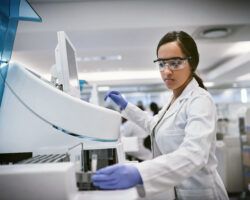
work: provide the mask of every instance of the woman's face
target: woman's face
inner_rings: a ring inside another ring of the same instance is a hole
[[[167,87],[167,88],[172,90],[176,90],[185,84],[190,77],[191,73],[191,68],[187,60],[182,63],[183,67],[182,69],[174,70],[172,70],[167,67],[166,67],[160,71],[162,79]],[[183,53],[177,42],[174,41],[163,45],[159,48],[158,53],[158,59],[166,59],[175,58],[177,57],[184,58],[186,57]]]

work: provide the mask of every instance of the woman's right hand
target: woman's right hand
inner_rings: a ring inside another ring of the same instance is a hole
[[[104,99],[106,101],[108,97],[112,99],[120,108],[122,110],[124,110],[126,107],[128,103],[122,96],[120,92],[116,91],[111,91],[107,93]]]

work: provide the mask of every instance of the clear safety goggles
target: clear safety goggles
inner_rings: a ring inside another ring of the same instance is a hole
[[[165,59],[160,58],[156,60],[152,61],[155,63],[156,63],[159,68],[160,71],[164,71],[166,67],[170,70],[173,71],[180,70],[184,68],[185,66],[186,61],[191,59],[191,57],[187,57],[183,58],[179,57],[175,57],[171,58]]]

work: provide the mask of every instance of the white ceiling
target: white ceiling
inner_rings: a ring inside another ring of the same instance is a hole
[[[220,67],[223,70],[233,65],[233,60],[237,57],[240,61],[243,52],[238,53],[233,49],[238,42],[245,42],[250,41],[250,1],[210,0],[150,0],[125,0],[121,1],[109,0],[94,0],[90,1],[86,0],[79,1],[61,0],[29,0],[32,6],[42,18],[43,23],[23,22],[19,22],[12,59],[23,63],[33,70],[43,75],[48,75],[50,72],[50,67],[55,63],[54,52],[57,42],[57,31],[65,31],[76,48],[78,57],[82,58],[92,56],[103,56],[122,55],[122,61],[108,61],[78,62],[78,66],[79,78],[84,79],[90,82],[96,82],[100,84],[114,84],[156,83],[160,82],[160,77],[158,72],[152,61],[156,58],[155,52],[156,46],[159,40],[166,32],[174,30],[182,30],[186,31],[196,39],[200,53],[200,63],[198,69],[203,79],[207,81],[216,81],[217,84],[227,82],[234,82],[237,77],[249,73],[250,58],[238,66],[234,66],[232,70],[225,70],[226,73],[219,73],[214,77]],[[201,31],[213,27],[229,27],[232,31],[230,35],[224,38],[214,39],[205,39],[200,36]],[[250,51],[250,43],[247,48],[244,52]],[[143,77],[144,73],[148,77]]]

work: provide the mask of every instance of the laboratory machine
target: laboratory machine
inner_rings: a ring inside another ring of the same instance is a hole
[[[55,51],[57,76],[53,83],[44,79],[39,75],[20,63],[10,61],[18,20],[42,21],[26,0],[4,0],[0,10],[0,18],[2,23],[0,46],[1,50],[0,81],[0,193],[0,199],[70,199],[110,199],[110,197],[117,199],[139,199],[136,188],[120,191],[101,191],[91,183],[91,175],[98,169],[117,163],[121,163],[125,161],[123,149],[119,139],[119,132],[121,117],[119,113],[84,101],[79,98],[79,81],[77,75],[77,66],[75,50],[67,35],[62,31],[58,32],[58,44]]]

